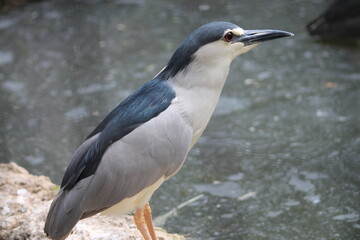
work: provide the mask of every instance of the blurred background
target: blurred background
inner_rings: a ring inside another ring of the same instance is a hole
[[[189,239],[269,239],[273,240],[292,239],[360,239],[360,60],[359,41],[331,34],[330,41],[320,40],[307,32],[306,25],[325,12],[331,2],[324,0],[263,0],[241,1],[229,0],[185,1],[107,0],[69,1],[45,0],[27,4],[23,1],[0,1],[0,162],[14,161],[34,174],[49,176],[58,185],[73,152],[108,112],[122,100],[163,68],[176,48],[188,34],[198,26],[211,21],[230,21],[246,29],[278,29],[293,32],[296,36],[264,43],[234,61],[218,107],[203,136],[190,153],[187,161],[179,173],[161,187],[154,195],[151,201],[154,217],[162,216],[189,199],[204,194],[197,200],[164,219],[166,231],[183,234]],[[347,24],[337,24],[336,30],[342,29]],[[308,26],[312,32],[319,24]]]

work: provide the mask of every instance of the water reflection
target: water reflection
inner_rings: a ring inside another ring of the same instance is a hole
[[[327,5],[326,1],[309,2],[304,0],[292,1],[277,0],[273,1],[208,1],[204,3],[193,1],[172,2],[164,1],[149,2],[145,1],[44,1],[0,17],[0,150],[1,161],[15,161],[34,173],[47,175],[59,183],[65,168],[75,148],[106,114],[131,92],[153,76],[165,65],[175,48],[189,32],[202,23],[217,20],[228,20],[242,25],[247,28],[274,28],[295,32],[296,37],[263,44],[234,62],[218,108],[205,133],[193,150],[180,173],[160,188],[153,197],[152,204],[155,215],[162,215],[185,201],[204,192],[205,197],[181,209],[176,216],[167,219],[165,227],[169,231],[182,233],[193,239],[360,239],[359,205],[360,137],[359,119],[360,57],[359,49],[318,43],[309,38],[304,29],[305,23],[320,12]]]

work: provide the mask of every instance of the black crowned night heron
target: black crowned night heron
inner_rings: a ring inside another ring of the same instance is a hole
[[[274,30],[244,30],[236,25],[226,22],[213,22],[200,27],[190,34],[175,52],[166,66],[151,80],[146,83],[123,101],[112,111],[105,118],[85,140],[75,152],[62,180],[61,188],[51,205],[45,225],[45,232],[51,239],[64,239],[79,220],[101,213],[113,215],[135,211],[134,218],[137,227],[145,240],[156,239],[153,226],[149,201],[155,190],[166,180],[176,174],[183,164],[190,150],[202,134],[216,106],[229,71],[230,64],[239,55],[251,49],[260,42],[293,35],[289,32]]]
[[[337,40],[344,41],[342,40],[360,39],[360,0],[334,0],[329,6],[320,16],[308,23],[306,27],[311,36],[318,36],[324,40],[331,40],[329,41]]]

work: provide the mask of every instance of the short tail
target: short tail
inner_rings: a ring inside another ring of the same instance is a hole
[[[73,202],[80,199],[74,199],[70,191],[64,190],[60,190],[59,192],[53,201],[50,207],[45,224],[44,231],[50,239],[57,240],[62,240],[66,238],[70,233],[72,229],[76,224],[82,216],[82,212],[79,206],[79,201],[77,205]]]

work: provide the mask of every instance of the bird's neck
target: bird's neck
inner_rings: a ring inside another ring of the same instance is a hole
[[[167,81],[173,86],[176,93],[176,97],[175,102],[185,121],[186,121],[193,127],[193,137],[191,147],[195,144],[203,132],[209,121],[215,109],[228,74],[230,65],[230,62],[214,62],[212,63],[207,61],[205,65],[201,58],[199,62],[196,60],[183,71]]]

